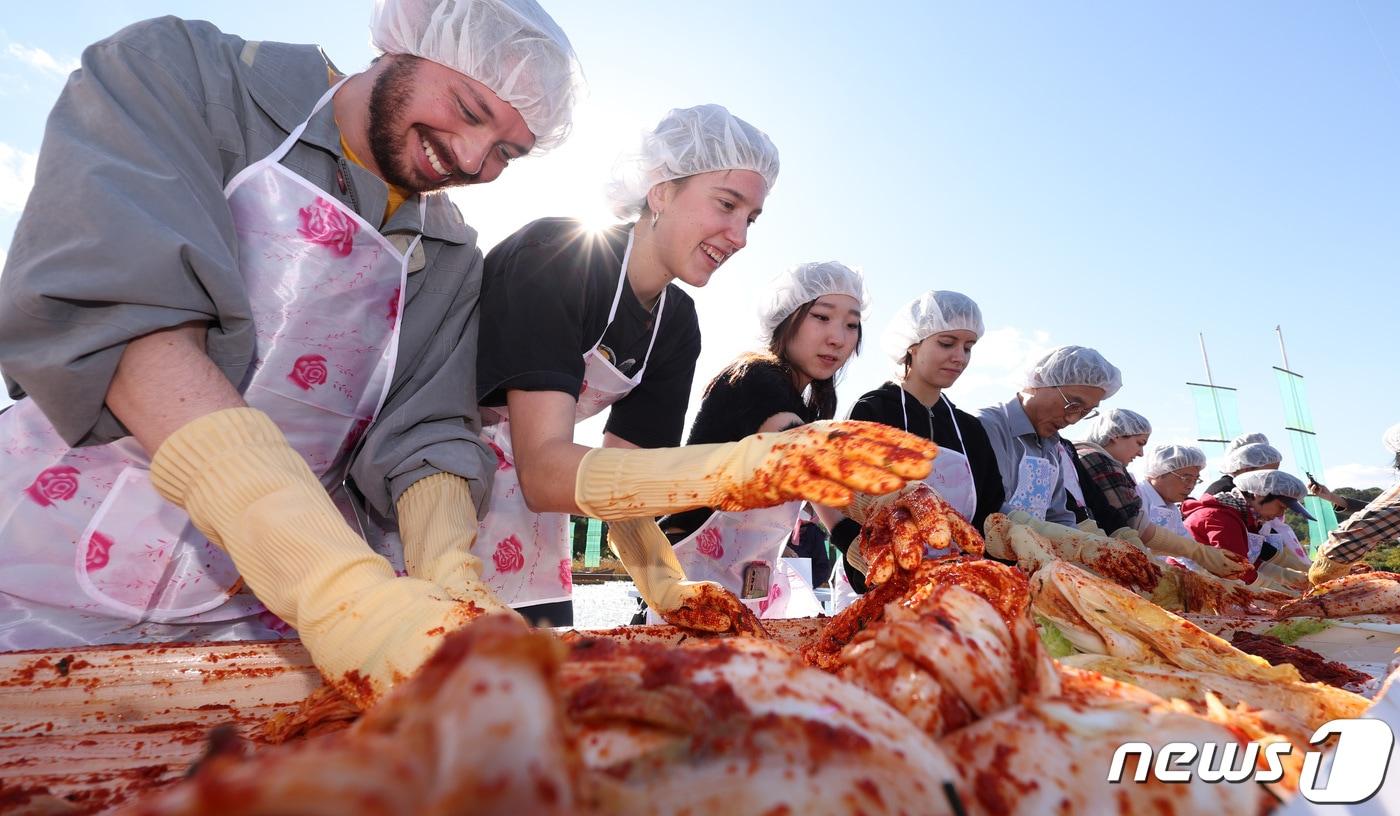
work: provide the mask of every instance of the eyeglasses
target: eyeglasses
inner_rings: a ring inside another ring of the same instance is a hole
[[[1187,477],[1179,473],[1173,471],[1167,474],[1176,478],[1177,478],[1187,485],[1191,486],[1200,485],[1204,480],[1200,478],[1195,478],[1194,481]]]
[[[1064,411],[1066,419],[1069,419],[1074,422],[1091,419],[1099,415],[1098,409],[1089,410],[1086,414],[1086,406],[1082,403],[1078,401],[1073,401],[1067,398],[1059,386],[1054,386],[1064,402]]]

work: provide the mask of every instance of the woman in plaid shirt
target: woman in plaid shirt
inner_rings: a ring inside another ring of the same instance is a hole
[[[1369,552],[1377,546],[1400,537],[1400,481],[1398,481],[1332,532],[1319,551],[1308,574],[1310,582],[1315,585],[1344,575]],[[1395,457],[1393,465],[1400,473],[1400,423],[1390,427],[1383,436],[1383,444]]]
[[[1126,528],[1133,530],[1146,547],[1160,554],[1187,557],[1212,573],[1227,578],[1239,577],[1249,571],[1249,565],[1229,557],[1224,551],[1208,547],[1192,538],[1152,523],[1144,509],[1135,481],[1126,469],[1127,464],[1142,455],[1151,433],[1151,423],[1140,414],[1126,409],[1110,409],[1099,417],[1090,427],[1087,439],[1075,445],[1083,470],[1080,480],[1086,503],[1095,520],[1106,533]]]

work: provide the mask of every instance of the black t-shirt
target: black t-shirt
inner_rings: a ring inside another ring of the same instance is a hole
[[[486,256],[482,291],[477,383],[480,405],[491,407],[505,405],[507,390],[558,391],[578,397],[584,377],[583,355],[603,336],[599,349],[620,372],[631,377],[645,364],[642,383],[611,407],[605,430],[640,447],[667,447],[679,444],[701,340],[694,301],[674,284],[667,286],[659,330],[648,358],[655,316],[640,304],[629,284],[624,286],[616,317],[609,326],[608,316],[619,282],[630,225],[624,224],[594,233],[572,219],[550,218],[532,222],[501,242]]]
[[[1005,499],[1004,488],[997,462],[986,431],[976,417],[940,400],[928,409],[896,383],[891,382],[862,396],[851,408],[849,419],[883,423],[935,442],[938,446],[963,453],[970,461],[977,498],[972,524],[980,531],[987,516],[999,511]],[[904,428],[905,412],[908,417],[908,428]],[[963,439],[959,443],[959,430]]]
[[[792,382],[791,374],[776,362],[764,360],[740,360],[725,369],[708,384],[687,439],[688,445],[733,442],[756,433],[768,418],[779,413],[790,412],[798,415],[805,422],[812,422],[818,418],[815,410],[806,404]],[[685,536],[694,532],[713,513],[708,507],[668,515],[661,523],[663,530],[681,530]]]

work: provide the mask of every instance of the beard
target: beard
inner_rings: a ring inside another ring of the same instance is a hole
[[[369,98],[368,129],[370,152],[386,183],[412,194],[425,192],[437,186],[421,178],[408,156],[407,113],[414,90],[415,78],[419,68],[419,58],[407,55],[392,55],[384,58],[392,60],[374,82]]]

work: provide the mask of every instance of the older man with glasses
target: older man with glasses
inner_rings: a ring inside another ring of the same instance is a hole
[[[1021,392],[1012,400],[982,409],[977,415],[987,432],[996,456],[1007,498],[1002,507],[1003,512],[1023,511],[1040,520],[1069,525],[1076,524],[1076,516],[1068,507],[1067,494],[1078,493],[1078,480],[1059,432],[1079,421],[1097,416],[1099,403],[1115,394],[1121,386],[1121,372],[1094,349],[1065,345],[1050,352],[1028,370]]]

